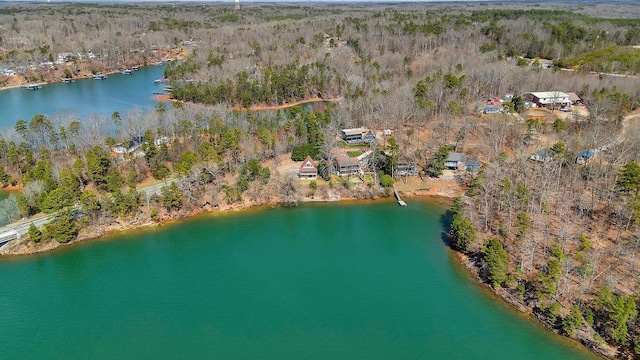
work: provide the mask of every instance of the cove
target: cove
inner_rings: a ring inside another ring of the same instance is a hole
[[[157,228],[126,233],[101,241],[82,243],[42,255],[0,261],[0,303],[4,358],[80,358],[103,359],[125,358],[316,359],[591,359],[593,355],[550,333],[502,305],[471,281],[442,240],[444,208],[429,202],[412,200],[405,209],[390,201],[341,204],[318,204],[250,211],[239,214],[208,215]]]
[[[79,79],[72,83],[54,83],[46,85],[38,90],[30,90],[23,88],[8,89],[0,91],[0,108],[2,112],[0,119],[0,129],[12,127],[18,119],[30,120],[35,114],[42,114],[51,117],[68,115],[83,118],[92,114],[110,115],[115,111],[119,111],[124,115],[126,110],[135,108],[152,109],[157,101],[153,97],[153,92],[161,91],[165,84],[155,84],[153,80],[162,78],[165,66],[149,66],[142,67],[131,75],[125,75],[118,73],[109,75],[106,80]]]

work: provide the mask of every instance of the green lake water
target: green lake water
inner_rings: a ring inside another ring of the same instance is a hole
[[[552,334],[509,309],[473,283],[442,241],[442,207],[424,201],[411,201],[405,209],[390,201],[362,203],[305,205],[294,209],[280,208],[195,218],[181,223],[119,235],[106,240],[81,243],[47,254],[0,261],[0,332],[2,336],[1,358],[7,359],[461,359],[589,359],[591,354]]]

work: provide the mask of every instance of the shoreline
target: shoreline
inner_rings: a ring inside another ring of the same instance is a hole
[[[55,250],[69,247],[79,243],[84,243],[94,240],[98,240],[121,232],[175,224],[183,220],[214,213],[221,214],[239,213],[266,208],[274,208],[283,206],[283,202],[266,200],[259,201],[250,201],[228,204],[224,203],[213,206],[209,205],[198,208],[185,213],[176,213],[170,214],[158,221],[154,221],[146,214],[141,218],[135,218],[127,220],[115,219],[111,224],[93,225],[81,229],[76,239],[66,243],[59,243],[53,240],[39,243],[34,243],[29,240],[28,235],[24,235],[22,238],[6,244],[0,247],[0,259],[19,258],[43,254]],[[420,190],[403,192],[403,197],[410,198],[419,198],[432,200],[436,205],[448,206],[452,203],[455,196],[440,193]],[[313,203],[320,203],[355,202],[360,201],[364,202],[385,200],[392,201],[393,195],[387,196],[383,195],[373,199],[363,199],[352,196],[336,198],[303,197],[298,200],[298,204]]]
[[[146,65],[144,64],[140,64],[132,65],[132,67],[137,67],[139,68],[155,66],[155,62],[162,62],[164,65],[168,59],[179,60],[184,57],[177,55],[173,57],[163,57],[154,62],[154,61],[148,61]],[[48,80],[46,79],[36,83],[43,85],[47,85],[52,84],[61,83],[63,78],[61,77],[57,77]],[[92,79],[93,74],[89,73],[81,73],[69,79],[73,81],[78,80]],[[0,87],[0,91],[13,89],[22,88],[29,84],[28,82],[23,84],[21,80],[21,84],[5,86]],[[124,70],[107,70],[101,71],[105,75],[111,75],[120,73]]]
[[[453,257],[461,268],[477,286],[496,300],[500,301],[507,308],[520,314],[525,318],[547,331],[560,337],[569,344],[573,346],[578,347],[601,359],[612,359],[616,358],[616,349],[610,346],[604,347],[597,347],[595,342],[590,341],[586,336],[586,332],[583,330],[578,331],[578,336],[574,337],[567,336],[556,330],[548,323],[539,318],[534,311],[534,309],[521,302],[517,299],[505,289],[496,289],[482,279],[480,273],[482,270],[474,260],[466,254],[462,253],[450,248]]]
[[[249,110],[258,112],[259,111],[272,111],[283,110],[310,103],[319,102],[325,102],[338,103],[342,101],[341,97],[337,98],[325,99],[316,96],[291,103],[288,103],[280,105],[252,105],[249,109],[233,107],[229,110],[237,110],[243,112]],[[188,102],[183,102],[179,100],[171,98],[168,94],[156,94],[152,97],[158,101],[162,101],[172,103],[182,102],[182,103],[190,105],[195,105],[205,107],[212,106],[214,105],[208,105],[196,103]]]
[[[42,256],[49,252],[69,250],[81,244],[88,244],[95,241],[108,241],[112,238],[129,231],[149,231],[149,229],[176,225],[185,220],[189,220],[201,216],[222,216],[236,214],[240,215],[250,211],[258,211],[283,206],[282,202],[265,200],[263,201],[252,201],[212,206],[205,206],[186,213],[174,213],[158,221],[154,221],[149,218],[144,219],[116,220],[111,224],[104,226],[99,225],[81,229],[77,238],[70,242],[64,244],[51,241],[35,245],[26,238],[20,248],[24,252],[14,253],[6,253],[0,247],[0,258],[7,260],[19,259],[31,256]],[[511,310],[516,312],[549,332],[560,336],[569,344],[583,349],[596,356],[604,359],[612,358],[611,354],[581,341],[584,338],[574,338],[563,335],[551,328],[548,324],[536,317],[532,309],[517,300],[504,291],[498,291],[483,281],[480,275],[481,268],[467,255],[454,250],[450,246],[444,245],[449,248],[456,260],[457,265],[464,271],[472,282],[493,298]],[[407,199],[416,199],[430,201],[438,206],[449,207],[457,196],[461,195],[459,190],[449,193],[436,189],[402,191],[402,196]],[[348,197],[333,198],[303,197],[297,201],[301,204],[322,203],[320,204],[384,201],[395,202],[394,195],[367,199],[357,198],[352,196]]]

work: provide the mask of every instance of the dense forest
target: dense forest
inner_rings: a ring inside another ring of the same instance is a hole
[[[39,214],[55,214],[55,219],[42,228],[32,227],[28,235],[29,246],[71,241],[85,229],[116,224],[156,221],[235,204],[277,202],[291,206],[307,196],[325,199],[343,196],[369,198],[388,195],[395,181],[410,181],[395,172],[401,158],[416,163],[421,179],[442,176],[446,156],[453,150],[481,160],[480,171],[455,173],[450,181],[467,189],[450,210],[450,243],[478,278],[515,306],[532,313],[555,331],[576,339],[607,357],[634,358],[640,355],[639,276],[640,216],[640,135],[636,110],[640,105],[640,6],[632,4],[545,4],[503,3],[304,5],[243,4],[240,10],[226,4],[61,4],[4,4],[0,8],[0,85],[76,75],[79,68],[110,72],[175,56],[164,72],[173,102],[159,102],[153,111],[133,110],[78,119],[66,114],[35,115],[32,119],[9,119],[15,125],[0,135],[0,183],[22,189],[2,202],[0,216],[10,221]],[[524,94],[539,91],[573,92],[582,100],[565,113],[555,109],[527,109]],[[303,160],[308,154],[317,162],[320,178],[302,182],[279,168],[284,159]],[[353,157],[367,156],[361,176],[340,177],[330,171],[336,150]],[[340,129],[360,127],[393,134],[371,143],[350,145],[339,139]],[[500,113],[483,113],[487,100],[506,95]],[[542,150],[549,154],[543,161],[531,161],[531,155]],[[152,183],[164,184],[157,193],[142,191]],[[591,155],[577,163],[576,158],[585,150]],[[318,104],[291,106],[309,99]],[[129,149],[118,155],[114,150],[119,146]],[[72,54],[58,63],[60,53]]]

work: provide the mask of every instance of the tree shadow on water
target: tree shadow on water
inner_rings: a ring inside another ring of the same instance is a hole
[[[441,241],[447,246],[451,248],[451,241],[449,235],[450,230],[453,217],[453,211],[447,209],[440,217],[439,221],[441,225],[442,230],[441,235]]]

